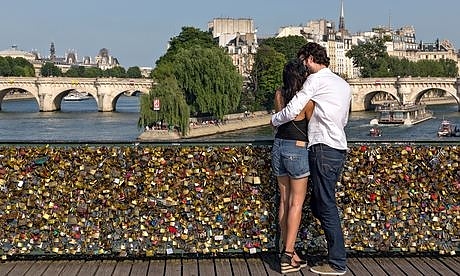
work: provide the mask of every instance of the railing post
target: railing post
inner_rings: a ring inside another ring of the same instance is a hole
[[[456,95],[459,100],[460,98],[460,77],[457,77],[456,82],[455,80],[456,90]],[[459,101],[457,102],[458,108],[457,108],[460,113],[460,103]]]
[[[400,76],[397,76],[395,83],[395,87],[397,92],[398,100],[398,102],[402,103],[403,105],[405,101],[404,96],[401,91],[401,89]]]

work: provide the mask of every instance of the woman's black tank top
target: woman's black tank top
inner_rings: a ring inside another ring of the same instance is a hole
[[[290,140],[308,141],[307,132],[307,120],[305,117],[304,119],[297,121],[291,121],[287,123],[283,124],[278,127],[277,132],[275,136],[275,138]]]

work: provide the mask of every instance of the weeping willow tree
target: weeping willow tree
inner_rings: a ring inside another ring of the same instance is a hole
[[[166,122],[169,126],[173,126],[177,127],[181,135],[184,136],[188,134],[189,128],[190,109],[187,104],[183,93],[174,77],[169,76],[160,80],[147,95],[142,95],[140,101],[140,117],[138,121],[138,127],[143,128],[159,121]],[[159,102],[159,109],[155,111],[154,103],[157,99]]]
[[[180,35],[170,41],[170,47],[164,57],[158,59],[156,68],[152,71],[151,76],[158,85],[146,97],[141,99],[140,119],[137,126],[144,127],[163,119],[169,124],[178,126],[184,137],[188,132],[190,115],[197,116],[203,115],[207,116],[211,115],[220,119],[237,109],[240,99],[243,86],[243,79],[233,64],[231,59],[225,51],[216,44],[210,32],[204,32],[192,27],[184,27]],[[161,100],[161,111],[153,111],[153,101],[156,97]]]
[[[180,49],[175,56],[173,70],[174,75],[185,94],[186,101],[194,115],[211,114],[220,119],[225,115],[236,110],[240,101],[243,84],[243,79],[232,62],[230,57],[221,48],[215,47],[208,48],[197,46],[184,49]]]

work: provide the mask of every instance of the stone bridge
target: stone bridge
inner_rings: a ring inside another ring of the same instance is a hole
[[[352,104],[351,111],[360,111],[372,109],[372,105],[371,101],[376,94],[380,92],[384,92],[390,94],[395,99],[402,104],[409,103],[419,103],[423,95],[431,90],[441,90],[454,97],[458,105],[458,111],[460,111],[460,78],[414,77],[410,77],[404,78],[396,77],[394,78],[369,78],[351,79],[347,81],[351,85],[352,91]]]
[[[137,92],[148,93],[152,87],[153,83],[152,79],[135,79],[113,78],[76,78],[54,77],[0,77],[0,107],[5,95],[11,91],[26,91],[33,95],[37,101],[39,106],[39,110],[45,112],[61,110],[61,102],[66,95],[74,90],[81,92],[86,92],[92,96],[96,101],[98,107],[98,111],[105,112],[114,111],[119,97],[124,94],[131,95]]]
[[[38,103],[40,111],[55,111],[60,110],[63,97],[73,90],[84,91],[90,94],[96,100],[99,111],[114,111],[116,104],[118,98],[124,93],[131,95],[136,92],[148,93],[153,84],[152,79],[129,79],[107,78],[71,78],[49,77],[34,77],[30,78],[18,77],[0,77],[0,106],[5,95],[10,91],[17,90],[26,91],[32,94],[36,99]],[[418,78],[408,77],[406,78],[370,78],[350,79],[348,81],[352,89],[352,100],[351,111],[358,111],[369,110],[373,108],[372,101],[375,95],[381,92],[388,93],[401,103],[418,103],[424,94],[434,89],[441,90],[454,97],[457,102],[459,112],[460,110],[460,78]]]

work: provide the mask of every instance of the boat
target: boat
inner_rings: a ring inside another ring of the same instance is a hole
[[[369,135],[372,137],[380,137],[381,135],[381,129],[376,126],[372,127],[369,131]]]
[[[74,91],[75,92],[71,92],[66,96],[64,97],[64,101],[81,101],[91,99],[91,97],[88,93],[84,92],[80,92]]]
[[[460,137],[460,128],[457,128],[459,127],[453,125],[450,120],[443,119],[440,124],[439,128],[438,129],[437,135],[440,136],[450,137],[454,136],[456,137]]]
[[[433,118],[433,112],[426,109],[426,104],[416,104],[410,103],[401,105],[397,103],[393,102],[389,102],[377,106],[376,110],[379,114],[378,119],[373,119],[370,124],[398,124],[411,125],[419,123],[429,119]]]

